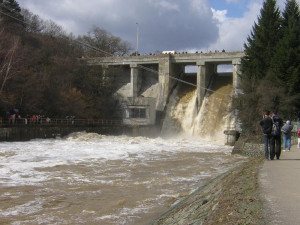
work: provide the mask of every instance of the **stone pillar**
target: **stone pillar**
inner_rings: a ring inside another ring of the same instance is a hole
[[[235,95],[239,94],[238,93],[240,82],[239,73],[240,75],[240,67],[241,61],[240,59],[236,59],[232,61],[233,67],[233,94]]]
[[[206,81],[206,73],[205,62],[203,61],[199,61],[201,62],[197,62],[197,99],[198,111],[201,107],[201,105],[205,95]]]
[[[136,64],[132,64],[130,65],[131,71],[131,82],[130,97],[137,97],[138,95],[138,65]]]

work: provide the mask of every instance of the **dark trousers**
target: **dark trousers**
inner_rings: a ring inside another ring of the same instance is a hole
[[[272,142],[272,136],[270,135],[265,134],[264,137],[264,143],[265,155],[265,159],[269,160],[269,146],[270,148],[270,156],[273,150],[274,151],[272,147],[271,140]]]
[[[280,157],[281,151],[281,135],[272,135],[271,144],[270,150],[271,149],[272,149],[270,153],[270,157],[272,161],[273,158],[274,160],[275,154],[277,159],[281,158]]]

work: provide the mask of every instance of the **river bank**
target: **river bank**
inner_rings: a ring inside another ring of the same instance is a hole
[[[219,176],[201,187],[185,199],[173,207],[152,223],[155,225],[171,225],[175,224],[179,225],[194,224],[192,225],[233,224],[265,224],[263,213],[263,201],[260,196],[259,181],[259,171],[263,162],[263,157],[254,157],[248,159],[246,162],[227,172]]]

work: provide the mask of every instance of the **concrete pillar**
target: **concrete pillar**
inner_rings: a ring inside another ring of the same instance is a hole
[[[232,61],[233,67],[233,96],[235,96],[239,93],[240,89],[239,90],[240,84],[240,69],[241,59],[236,59]],[[238,112],[236,109],[233,113],[233,118],[231,124],[231,128],[234,128],[234,130],[241,130],[240,124],[238,118]]]
[[[238,93],[240,82],[240,78],[239,76],[240,72],[240,68],[241,60],[240,59],[236,59],[232,61],[233,67],[233,94],[235,95],[239,94]]]
[[[158,81],[159,79],[160,90],[159,95],[157,100],[156,109],[159,111],[163,111],[166,104],[169,93],[170,82],[170,78],[171,68],[170,57],[171,56],[167,55],[159,61],[159,74]]]
[[[205,62],[203,61],[199,61],[201,62],[197,62],[197,99],[198,111],[200,108],[205,95],[206,81],[206,73]]]
[[[106,86],[107,83],[109,78],[107,74],[109,67],[108,65],[102,65],[102,82],[103,86]]]
[[[138,65],[136,64],[132,64],[130,65],[131,71],[131,82],[130,97],[137,97],[138,95]]]

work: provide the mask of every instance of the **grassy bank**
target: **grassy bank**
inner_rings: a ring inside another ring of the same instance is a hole
[[[249,158],[249,160],[241,165],[218,177],[206,184],[184,200],[157,219],[153,224],[160,225],[189,224],[194,225],[237,224],[257,224],[255,225],[265,224],[263,216],[263,203],[260,198],[259,181],[259,170],[264,158],[258,157],[260,158]]]
[[[231,171],[228,175],[227,178],[222,180],[223,185],[222,190],[222,194],[219,199],[218,206],[212,213],[207,216],[205,224],[254,224],[258,225],[260,224],[264,224],[263,213],[263,203],[260,198],[260,194],[258,176],[259,170],[261,165],[263,161],[262,158],[252,158],[252,159],[235,170]]]

